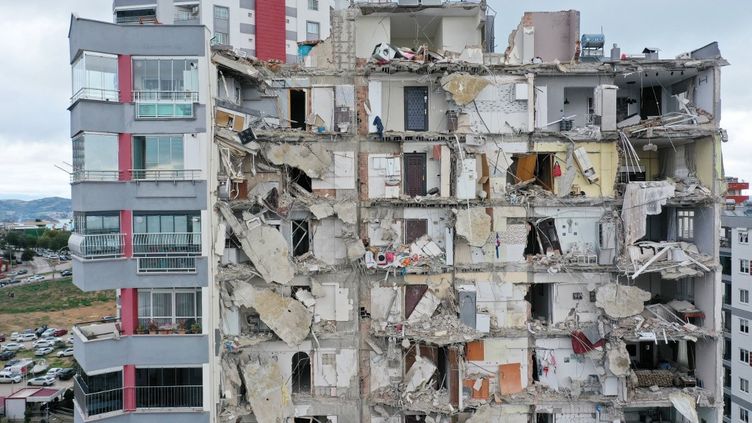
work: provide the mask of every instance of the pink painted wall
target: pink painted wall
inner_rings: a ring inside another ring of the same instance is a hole
[[[124,411],[136,411],[136,394],[135,387],[136,383],[135,366],[131,364],[132,365],[125,365],[123,369],[124,397]]]
[[[118,55],[118,77],[119,99],[120,103],[128,103],[132,102],[132,91],[133,83],[132,74],[131,55]]]
[[[132,134],[126,133],[120,133],[118,136],[118,157],[119,179],[121,181],[129,181],[132,177],[130,171],[132,168]]]

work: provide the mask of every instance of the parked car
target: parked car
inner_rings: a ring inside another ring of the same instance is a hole
[[[32,386],[50,386],[54,385],[55,381],[55,377],[51,377],[51,376],[46,375],[44,376],[36,377],[28,381],[27,385]]]
[[[34,354],[36,355],[34,356],[45,356],[49,354],[54,351],[54,348],[50,347],[43,347],[35,350]]]
[[[68,330],[64,329],[58,329],[53,332],[52,336],[57,337],[61,337],[67,334],[68,332]]]
[[[75,369],[71,368],[63,368],[57,375],[58,379],[63,380],[68,380],[72,378],[76,373]]]
[[[0,279],[0,287],[2,287],[10,284],[11,279],[9,278],[2,278],[4,279]]]
[[[26,269],[21,269],[16,272],[16,275],[23,275],[28,273],[28,270]]]
[[[64,369],[60,368],[51,368],[47,371],[46,376],[58,377],[56,376]]]
[[[107,315],[109,316],[104,316],[100,319],[104,322],[110,322],[118,320],[116,318],[116,317]]]
[[[0,342],[5,342],[6,340],[6,335],[4,333],[0,333]]]
[[[11,359],[5,363],[4,368],[12,367],[13,366],[18,364],[23,360],[21,359]]]
[[[72,348],[68,348],[64,350],[57,353],[57,356],[60,357],[64,357],[73,356],[74,352],[74,349]]]
[[[40,336],[42,338],[51,337],[57,329],[55,328],[49,328],[45,330],[44,330]]]
[[[18,351],[26,348],[25,347],[24,345],[16,342],[12,342],[3,345],[0,348],[1,351]]]
[[[48,326],[46,325],[42,325],[44,326],[39,327],[32,331],[37,337],[41,337],[44,332],[48,329]]]
[[[65,270],[61,272],[61,276],[63,277],[72,276],[72,270]]]
[[[37,349],[39,348],[52,347],[56,344],[54,338],[42,338],[44,339],[37,340],[32,343],[33,348]]]
[[[4,351],[0,353],[0,361],[4,361],[12,359],[14,356],[15,358],[16,352],[14,351]]]
[[[67,343],[72,345],[74,341],[73,338],[72,334],[71,336],[68,336],[66,341]]]
[[[36,275],[29,277],[27,280],[27,282],[33,282],[40,281],[45,279],[45,276],[41,275]]]
[[[19,332],[12,332],[10,335],[10,341],[17,341],[17,338],[19,334]]]
[[[22,378],[23,377],[19,374],[15,374],[8,371],[0,371],[0,383],[17,383],[21,382]]]
[[[33,333],[24,333],[17,336],[17,342],[26,342],[36,340],[37,336]]]

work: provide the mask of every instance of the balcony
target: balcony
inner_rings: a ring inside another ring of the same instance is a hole
[[[182,385],[178,386],[136,386],[136,404],[137,408],[201,408],[203,405],[203,390],[201,385]]]
[[[127,171],[109,170],[85,170],[75,171],[70,174],[70,183],[89,182],[135,181],[195,181],[203,178],[203,172],[199,169],[131,169]]]
[[[101,101],[110,101],[115,102],[119,101],[119,90],[94,88],[84,87],[79,89],[76,93],[74,93],[70,100],[71,103],[74,103],[79,100],[83,99]]]
[[[189,288],[206,287],[208,283],[208,258],[204,256],[188,257],[151,257],[86,260],[74,255],[72,265],[74,275],[73,282],[80,289],[87,292],[121,288]]]
[[[89,417],[107,413],[120,412],[123,410],[123,389],[119,388],[95,392],[91,392],[85,382],[77,375],[74,379],[74,398],[79,409],[85,417]]]
[[[198,92],[186,91],[133,91],[133,100],[136,106],[136,119],[162,118],[192,118],[194,115],[193,104],[198,102]]]
[[[104,210],[149,210],[154,212],[180,210],[206,210],[208,202],[208,194],[207,181],[203,177],[203,172],[196,170],[174,170],[170,171],[134,170],[127,172],[134,177],[132,181],[119,181],[119,172],[81,173],[73,176],[81,179],[71,185],[72,207],[75,212],[94,212]],[[100,178],[89,183],[85,178]]]
[[[116,258],[123,257],[125,242],[125,234],[118,233],[83,235],[74,232],[69,239],[68,246],[72,254],[83,259],[93,259]]]
[[[88,373],[103,369],[118,367],[128,364],[147,366],[190,365],[198,365],[208,362],[209,356],[208,336],[203,334],[181,333],[177,330],[165,331],[156,330],[153,334],[140,334],[127,336],[122,334],[119,322],[88,322],[74,325],[73,331],[74,355],[76,360],[84,371]]]

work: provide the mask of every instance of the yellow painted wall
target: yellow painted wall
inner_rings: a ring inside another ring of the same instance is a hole
[[[618,168],[618,154],[615,142],[577,142],[576,147],[584,147],[600,179],[595,183],[591,183],[583,176],[575,162],[576,176],[572,185],[578,185],[580,190],[585,192],[587,197],[614,197],[614,185]],[[564,174],[566,167],[567,150],[570,144],[566,142],[537,142],[534,148],[535,153],[555,153],[556,159],[559,163]],[[554,193],[558,194],[558,178],[554,178]]]

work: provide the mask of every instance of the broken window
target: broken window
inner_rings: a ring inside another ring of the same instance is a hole
[[[405,227],[404,232],[405,244],[410,244],[412,243],[422,236],[427,234],[427,219],[404,219],[404,225]]]
[[[261,320],[259,314],[253,309],[246,309],[246,315],[245,320],[247,324],[246,329],[248,333],[253,334],[270,335],[274,335],[273,331]]]
[[[306,112],[307,108],[306,93],[304,90],[292,89],[289,92],[289,110],[290,128],[296,128],[305,130],[306,126]]]
[[[662,96],[661,92],[662,90],[661,86],[652,86],[648,87],[641,88],[640,109],[640,114],[642,119],[646,119],[649,117],[661,116],[662,112]]]
[[[546,218],[537,222],[528,222],[528,235],[526,247],[523,253],[527,256],[552,253],[561,254],[561,247],[556,228],[554,218]]]
[[[309,252],[310,245],[309,224],[308,220],[291,220],[292,232],[292,248],[293,256],[297,257]]]
[[[691,372],[696,368],[696,362],[695,343],[687,341],[671,341],[657,344],[652,340],[643,342],[631,343],[626,345],[633,367],[642,370],[667,370],[679,372],[687,370]],[[661,380],[667,384],[662,386],[673,386],[673,380]],[[641,377],[638,371],[638,378]]]
[[[328,423],[332,420],[329,420],[327,416],[308,416],[304,417],[295,417],[294,419],[294,423]]]
[[[531,318],[539,320],[546,323],[551,322],[552,299],[553,297],[552,292],[553,284],[535,284],[530,287],[526,296],[526,300],[531,304]]]
[[[428,131],[428,87],[414,87],[404,87],[404,125],[405,131]]]
[[[292,393],[310,393],[311,389],[311,364],[309,355],[304,352],[296,352],[292,358],[292,375],[291,373],[292,389]]]
[[[677,210],[677,237],[680,239],[689,240],[693,240],[694,236],[694,210]]]
[[[553,169],[555,158],[553,153],[543,153],[539,154],[534,153],[525,155],[513,156],[508,175],[508,183],[512,185],[523,183],[526,185],[530,184],[537,185],[549,191],[553,191]]]
[[[405,365],[405,375],[416,361],[416,354],[420,355],[422,358],[427,359],[437,367],[436,373],[432,377],[432,382],[431,386],[435,389],[448,389],[448,354],[447,347],[441,347],[419,343],[413,345],[405,355],[404,359]]]
[[[312,181],[310,177],[304,172],[297,168],[292,167],[288,167],[288,173],[290,182],[296,184],[308,192],[312,192]]]

